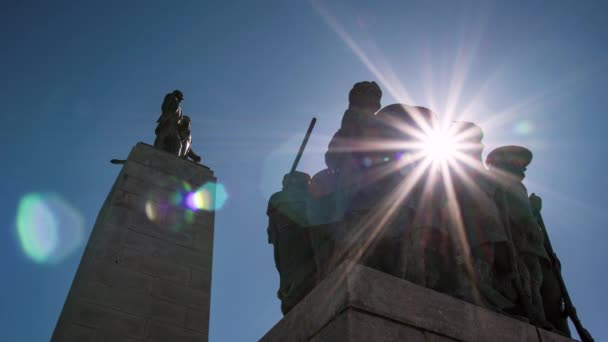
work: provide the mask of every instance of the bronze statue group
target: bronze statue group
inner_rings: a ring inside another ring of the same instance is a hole
[[[349,105],[325,155],[327,168],[312,176],[293,170],[283,178],[283,190],[272,195],[268,205],[268,242],[273,244],[275,261],[280,277],[278,295],[283,313],[287,313],[342,262],[350,260],[458,298],[570,337],[567,318],[571,318],[582,340],[586,342],[593,340],[580,323],[561,276],[560,264],[551,246],[541,215],[542,200],[534,194],[529,195],[523,181],[526,169],[532,159],[531,151],[521,146],[504,146],[491,151],[483,163],[483,132],[476,124],[464,122],[453,123],[451,133],[461,138],[459,156],[447,166],[436,167],[421,152],[421,135],[437,123],[437,115],[427,108],[396,104],[381,108],[382,91],[375,82],[359,82],[349,92]],[[164,120],[176,120],[160,116],[159,127]]]

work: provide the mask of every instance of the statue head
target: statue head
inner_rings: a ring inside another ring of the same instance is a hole
[[[177,116],[181,118],[182,113],[181,112],[180,102],[184,99],[182,92],[178,90],[174,90],[173,92],[166,94],[161,107],[161,117],[156,121],[159,122],[163,121],[164,113],[167,113],[171,115],[178,114]]]
[[[453,122],[450,130],[460,146],[459,150],[464,154],[472,158],[475,162],[482,163],[482,153],[485,145],[482,142],[484,136],[483,131],[479,126],[471,122]]]
[[[310,183],[311,179],[310,175],[299,171],[295,171],[292,173],[285,174],[282,182],[283,190],[287,189],[296,190],[307,190]]]
[[[355,84],[349,93],[349,109],[353,109],[372,114],[379,110],[381,106],[380,102],[382,95],[382,91],[376,82],[363,81]]]
[[[530,163],[532,159],[532,153],[529,149],[519,146],[502,146],[490,152],[486,159],[486,163],[491,170],[496,169],[505,173],[520,181],[522,181],[525,177],[526,168]]]
[[[182,92],[179,90],[175,90],[171,93],[179,102],[183,101],[184,97]]]

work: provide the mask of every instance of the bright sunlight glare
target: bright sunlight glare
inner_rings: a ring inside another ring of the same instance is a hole
[[[435,162],[446,162],[453,159],[456,149],[454,140],[451,134],[448,132],[433,131],[428,133],[425,138],[423,142],[423,147],[424,151],[428,158]]]

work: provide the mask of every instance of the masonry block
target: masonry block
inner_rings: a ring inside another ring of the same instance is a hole
[[[264,342],[279,341],[297,342],[302,341],[403,341],[446,342],[450,341],[481,342],[491,341],[504,342],[541,342],[552,341],[561,342],[574,341],[537,328],[529,324],[463,301],[358,264],[347,262],[341,265],[324,280],[281,320],[260,339]]]

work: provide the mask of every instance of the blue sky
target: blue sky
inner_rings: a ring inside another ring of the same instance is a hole
[[[312,174],[323,168],[323,154],[331,136],[339,126],[351,85],[360,80],[376,80],[384,90],[383,105],[400,101],[429,107],[441,115],[451,113],[458,119],[476,121],[486,132],[484,155],[501,144],[519,144],[535,152],[525,182],[529,190],[544,198],[544,217],[556,251],[560,255],[565,278],[582,320],[598,341],[608,340],[605,314],[608,298],[605,294],[608,217],[605,210],[608,187],[605,156],[608,98],[605,91],[608,66],[608,6],[602,2],[547,1],[463,2],[347,1],[240,1],[204,2],[130,1],[64,2],[4,1],[0,15],[0,65],[3,132],[0,136],[2,151],[0,215],[0,268],[4,275],[0,284],[0,332],[3,341],[46,341],[51,335],[97,213],[120,169],[108,160],[125,157],[137,141],[151,142],[163,95],[177,87],[185,93],[184,110],[193,119],[193,147],[226,187],[230,197],[216,217],[210,341],[246,341],[259,339],[281,316],[276,295],[278,280],[266,234],[266,203],[269,196],[280,189],[281,176],[288,171],[312,115],[319,119],[299,168]],[[56,242],[70,254],[35,261],[23,249],[16,226],[19,202],[31,193],[53,202],[69,218]]]

